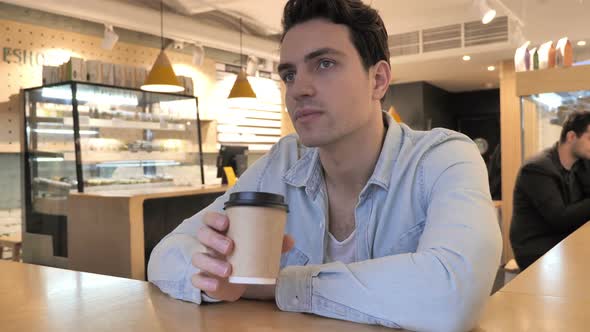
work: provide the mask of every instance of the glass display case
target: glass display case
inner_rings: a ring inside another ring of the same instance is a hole
[[[27,232],[54,235],[54,253],[58,256],[66,256],[67,250],[63,241],[56,240],[56,234],[66,232],[67,195],[73,191],[86,193],[171,186],[188,186],[204,184],[203,159],[197,97],[175,94],[147,92],[141,90],[78,82],[66,82],[24,90],[25,120],[25,200]]]

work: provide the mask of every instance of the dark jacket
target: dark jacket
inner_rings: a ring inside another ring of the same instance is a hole
[[[513,201],[513,212],[510,233],[510,239],[516,259],[523,269],[535,260],[539,258],[590,219],[590,169],[587,162],[583,161],[577,162],[572,169],[573,174],[569,175],[563,168],[560,163],[556,145],[542,152],[525,163],[520,170],[515,185]],[[568,186],[568,176],[572,184]]]

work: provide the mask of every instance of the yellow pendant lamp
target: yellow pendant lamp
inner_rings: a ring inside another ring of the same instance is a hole
[[[393,118],[397,123],[401,123],[402,121],[401,116],[397,112],[394,107],[393,105],[389,108],[388,112]]]
[[[247,74],[245,70],[243,65],[242,42],[242,20],[240,17],[240,64],[241,69],[232,88],[228,97],[229,99],[236,98],[256,98],[256,95],[247,79]]]
[[[141,90],[156,92],[166,92],[170,93],[175,92],[180,92],[184,91],[184,88],[179,81],[168,58],[165,53],[164,48],[163,23],[163,1],[160,1],[161,27],[161,50],[144,83],[141,87]]]

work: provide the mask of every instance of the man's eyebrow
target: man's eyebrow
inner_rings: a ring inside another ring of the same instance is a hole
[[[304,56],[304,62],[308,62],[313,59],[327,54],[330,54],[341,55],[345,53],[332,48],[320,48],[309,53]],[[295,67],[295,65],[291,63],[283,63],[278,65],[278,71],[280,72],[284,70],[290,69]]]
[[[278,65],[278,72],[281,72],[285,70],[294,68],[295,66],[293,64],[289,63],[283,63]]]
[[[344,53],[335,49],[331,48],[320,48],[320,49],[313,51],[308,54],[304,56],[304,61],[307,62],[313,59],[321,56],[326,54],[330,54],[343,55]]]

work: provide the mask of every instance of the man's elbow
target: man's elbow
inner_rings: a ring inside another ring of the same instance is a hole
[[[476,266],[472,266],[471,273],[467,273],[455,280],[455,291],[447,293],[446,297],[439,303],[438,312],[443,315],[437,315],[438,319],[435,327],[433,324],[433,331],[468,331],[475,326],[489,298],[499,265],[501,250],[501,246],[497,246],[489,245],[488,251],[485,255],[481,255],[480,260]]]
[[[473,329],[475,325],[473,320],[469,318],[466,318],[462,319],[457,319],[450,321],[439,329],[437,328],[436,328],[431,331],[450,332],[464,332],[469,331]]]
[[[461,300],[453,297],[453,299],[448,299],[447,303],[438,308],[432,308],[432,311],[425,310],[420,312],[420,313],[413,322],[408,322],[400,324],[402,328],[414,331],[427,332],[457,332],[468,331],[473,328],[478,318],[477,313],[474,313],[473,309],[462,305],[452,303]]]
[[[430,317],[434,318],[429,322],[429,326],[421,330],[425,331],[450,332],[468,331],[472,329],[478,320],[481,309],[485,304],[487,296],[477,296],[461,293],[463,292],[455,292],[448,295],[446,299],[440,302],[441,307]]]

